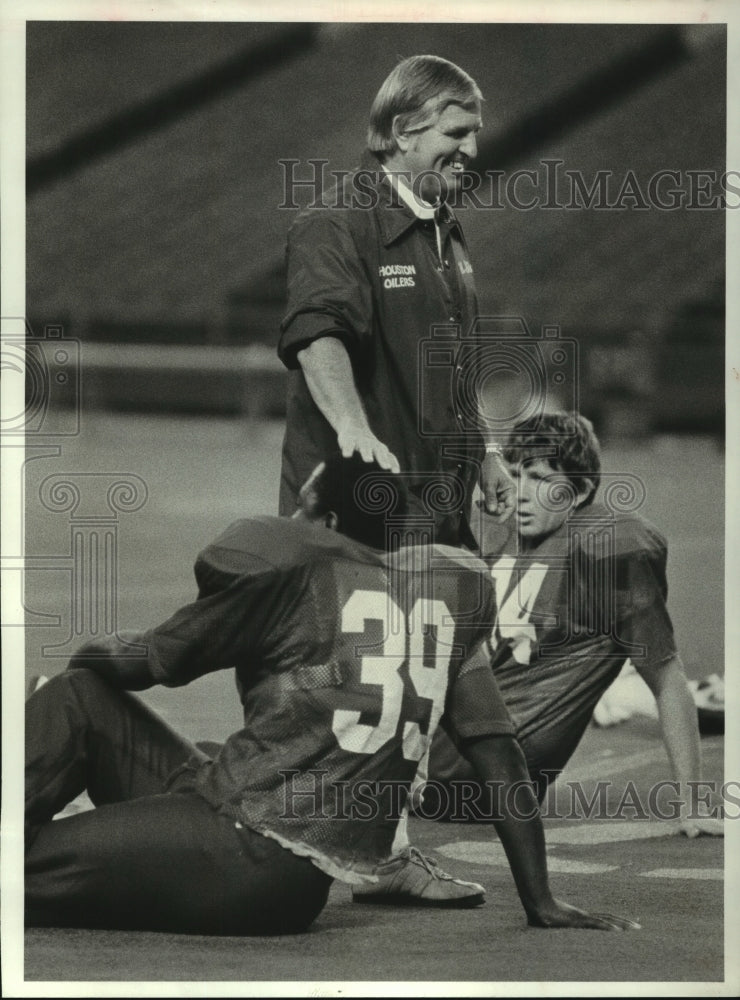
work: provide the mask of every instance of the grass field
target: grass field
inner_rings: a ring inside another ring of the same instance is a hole
[[[547,992],[587,993],[598,982],[601,995],[623,992],[604,983],[641,983],[644,995],[659,995],[661,982],[674,994],[734,995],[737,986],[723,985],[724,933],[723,842],[706,838],[688,842],[654,820],[567,820],[567,780],[582,781],[587,791],[597,778],[611,780],[615,796],[630,778],[641,795],[669,773],[655,722],[637,719],[611,730],[590,729],[564,776],[546,822],[555,894],[583,906],[630,915],[643,924],[637,933],[549,932],[527,930],[509,872],[487,827],[412,821],[412,840],[457,874],[483,882],[489,891],[487,905],[479,910],[447,913],[352,905],[348,888],[334,884],[328,905],[309,934],[283,939],[198,938],[169,935],[33,929],[25,933],[25,995],[54,995],[62,982],[102,983],[95,995],[151,995],[146,983],[177,983],[180,995],[267,993],[266,982],[286,983],[279,992],[340,995],[333,983],[381,983],[376,992],[393,992],[392,983],[407,983],[406,991],[433,994],[431,983],[462,982],[462,992],[513,993],[516,983],[547,984]],[[89,532],[101,494],[71,511],[50,511],[38,497],[46,477],[64,473],[85,494],[108,482],[103,474],[133,474],[146,484],[147,498],[141,509],[108,516],[118,555],[115,583],[118,627],[152,624],[195,595],[191,567],[197,550],[233,518],[276,510],[282,426],[277,422],[206,421],[87,413],[79,436],[65,441],[60,455],[30,460],[26,486],[26,555],[36,567],[27,573],[27,609],[59,619],[27,629],[26,671],[52,674],[64,668],[67,646],[79,618],[70,595],[73,576],[69,529]],[[664,530],[670,540],[670,604],[679,641],[691,677],[723,670],[723,456],[711,440],[660,438],[643,444],[605,448],[604,468],[640,475],[646,486],[644,513]],[[154,689],[144,697],[191,739],[221,739],[240,724],[232,677],[216,674],[180,691]],[[720,782],[724,773],[722,736],[703,739],[706,777]],[[737,963],[728,969],[728,984],[736,974]]]

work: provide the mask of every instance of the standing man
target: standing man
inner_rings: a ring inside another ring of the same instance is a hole
[[[404,473],[412,492],[412,512],[434,520],[434,542],[475,547],[469,521],[474,487],[480,483],[487,513],[505,519],[514,507],[514,487],[497,446],[486,440],[476,400],[464,414],[451,385],[460,370],[454,357],[441,366],[426,365],[423,347],[438,326],[455,327],[461,337],[471,330],[478,312],[473,273],[461,227],[448,204],[477,149],[476,137],[481,125],[481,93],[475,81],[459,67],[437,56],[423,55],[402,60],[382,85],[371,108],[367,150],[360,166],[322,206],[308,208],[297,217],[288,239],[288,309],[282,325],[279,355],[290,370],[280,498],[280,513],[290,515],[295,509],[299,488],[317,462],[338,450],[347,457],[357,450],[366,461],[376,460],[383,468]],[[425,487],[444,484],[449,502],[431,511]]]

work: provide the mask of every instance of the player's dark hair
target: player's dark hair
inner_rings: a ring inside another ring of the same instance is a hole
[[[377,153],[385,154],[395,152],[397,145],[393,133],[393,121],[398,115],[398,125],[402,131],[419,131],[434,124],[448,105],[455,104],[471,111],[477,111],[483,99],[477,84],[467,73],[450,61],[434,55],[417,55],[403,60],[394,68],[381,86],[371,108],[367,140],[368,148]]]
[[[325,468],[314,484],[318,514],[335,511],[339,520],[338,530],[343,534],[366,545],[382,550],[392,547],[391,540],[397,533],[389,531],[389,517],[400,520],[407,514],[408,502],[406,488],[399,477],[384,469],[376,462],[366,463],[357,451],[349,458],[345,458],[338,452],[326,460]]]
[[[592,503],[598,488],[601,466],[600,445],[591,422],[579,413],[544,413],[535,420],[526,420],[514,426],[504,449],[504,457],[508,462],[517,463],[540,459],[547,461],[553,470],[566,473],[577,492],[588,489],[588,495],[577,507],[585,507]]]

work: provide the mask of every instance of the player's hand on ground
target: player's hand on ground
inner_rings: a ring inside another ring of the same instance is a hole
[[[548,929],[555,929],[572,928],[605,930],[612,931],[634,930],[642,928],[640,924],[630,919],[604,913],[590,913],[566,903],[553,899],[549,904],[528,915],[528,922],[530,926]]]
[[[724,836],[724,800],[709,783],[699,783],[696,787],[696,797],[688,793],[683,797],[680,817],[676,823],[678,833],[690,839],[694,839],[700,836]]]
[[[502,457],[493,453],[486,455],[481,465],[480,488],[483,494],[485,511],[491,516],[502,522],[510,517],[516,506],[516,486]]]
[[[400,466],[396,457],[369,429],[357,423],[348,422],[341,425],[338,430],[338,444],[344,458],[350,458],[355,451],[360,453],[364,461],[369,462],[376,461],[382,468],[394,473],[400,472]]]
[[[678,821],[678,832],[691,840],[703,835],[724,837],[724,828],[723,819],[708,816],[704,817],[684,818]]]

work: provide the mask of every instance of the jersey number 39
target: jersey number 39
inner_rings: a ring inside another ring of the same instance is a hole
[[[348,599],[342,611],[342,632],[356,634],[364,632],[368,621],[380,621],[383,626],[384,641],[381,655],[368,655],[361,658],[361,683],[380,686],[382,702],[379,722],[374,726],[359,722],[361,712],[338,708],[334,713],[332,728],[340,746],[350,752],[373,754],[398,734],[405,683],[399,673],[401,666],[408,660],[410,678],[418,696],[432,701],[426,734],[422,733],[418,722],[404,721],[402,737],[403,756],[408,760],[417,761],[421,759],[436,728],[444,708],[455,623],[444,601],[419,598],[408,618],[388,594],[380,591],[356,590]],[[433,649],[433,655],[424,657],[425,646]]]

